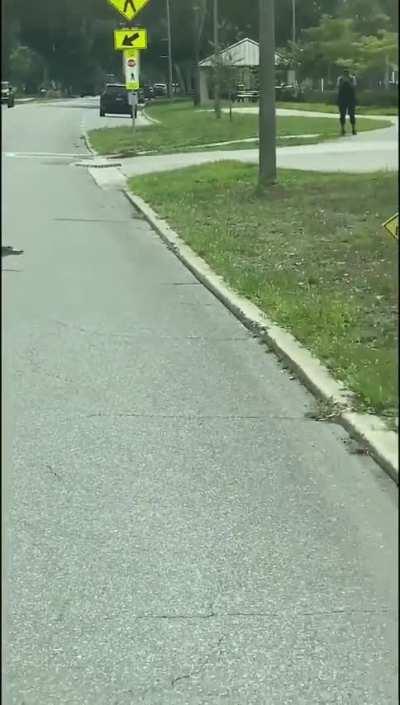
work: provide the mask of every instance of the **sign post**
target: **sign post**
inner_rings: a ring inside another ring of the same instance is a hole
[[[139,60],[139,51],[134,49],[130,49],[123,52],[123,62],[126,88],[128,92],[128,98],[132,113],[132,126],[134,133],[136,129],[136,113],[138,101],[137,91],[139,90],[139,69],[140,65]]]
[[[136,128],[136,117],[137,97],[137,93],[131,90],[128,94],[128,98],[130,106],[131,106],[132,114],[132,127],[135,132]]]
[[[146,29],[136,27],[128,28],[114,30],[114,48],[123,52],[123,72],[125,79],[125,86],[128,93],[128,100],[131,107],[132,123],[132,128],[135,135],[136,132],[136,114],[138,102],[140,59],[139,50],[147,48],[147,33]],[[107,0],[127,21],[131,22],[142,9],[148,4],[150,0]]]

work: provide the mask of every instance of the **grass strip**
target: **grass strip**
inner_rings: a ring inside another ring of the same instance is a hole
[[[213,112],[196,109],[189,103],[156,104],[148,110],[149,116],[160,121],[137,129],[134,136],[130,126],[110,128],[102,128],[90,131],[89,136],[94,149],[100,154],[134,155],[139,152],[171,153],[214,142],[258,137],[258,115],[234,113],[232,121],[225,112],[218,121]],[[277,134],[279,138],[290,135],[319,134],[319,141],[339,137],[339,123],[329,118],[314,118],[297,116],[277,117]],[[389,122],[359,118],[357,127],[359,131],[369,130],[389,126]]]
[[[381,224],[397,210],[397,177],[391,173],[381,172],[370,175],[327,174],[285,170],[279,171],[279,183],[262,195],[256,190],[257,167],[234,162],[225,162],[130,179],[130,190],[145,199],[213,269],[237,291],[255,303],[279,324],[292,332],[296,338],[321,359],[334,375],[356,394],[356,408],[390,418],[397,416],[397,318],[398,284],[397,243],[387,235]]]

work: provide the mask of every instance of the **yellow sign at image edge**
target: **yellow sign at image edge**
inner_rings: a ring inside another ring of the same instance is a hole
[[[134,28],[130,29],[122,29],[114,30],[114,49],[124,51],[128,49],[147,49],[147,30],[142,28]]]
[[[393,238],[398,239],[398,213],[397,213],[383,223],[383,226],[387,231]]]
[[[129,21],[133,20],[142,9],[147,5],[150,0],[108,0],[109,3],[123,16]]]

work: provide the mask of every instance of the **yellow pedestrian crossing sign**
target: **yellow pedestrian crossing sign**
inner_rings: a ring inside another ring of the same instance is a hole
[[[398,229],[398,213],[397,213],[383,223],[383,226],[387,231],[393,238],[397,239],[399,238]]]
[[[123,17],[129,21],[133,20],[139,13],[149,2],[151,0],[107,0]]]
[[[139,49],[147,49],[147,30],[142,28],[133,28],[131,29],[122,29],[114,30],[114,47],[116,50]]]

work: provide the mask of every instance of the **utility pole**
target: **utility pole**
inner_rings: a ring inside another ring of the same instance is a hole
[[[166,6],[167,28],[168,54],[168,97],[171,98],[172,96],[173,70],[172,72],[172,53],[171,30],[170,3],[170,0],[166,0]]]
[[[294,45],[296,42],[296,0],[292,0],[292,41]]]
[[[274,0],[259,0],[259,34],[260,56],[260,84],[259,88],[260,96],[259,125],[259,186],[263,188],[274,183],[276,179],[276,125],[275,102],[275,33]]]
[[[295,67],[294,56],[296,40],[296,0],[292,0],[292,40],[293,64],[292,62],[293,70],[294,83],[296,86],[296,72]]]
[[[220,92],[220,67],[219,44],[218,4],[218,0],[214,0],[213,5],[213,14],[214,36],[214,45],[215,71],[214,94],[214,106],[216,117],[221,118]]]

